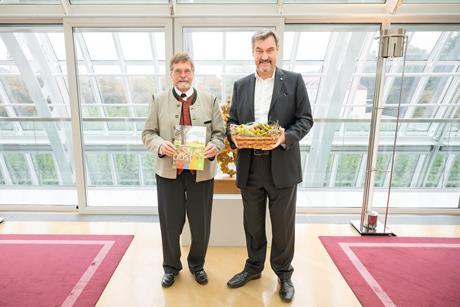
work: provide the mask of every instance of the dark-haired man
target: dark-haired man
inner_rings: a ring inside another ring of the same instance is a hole
[[[228,287],[233,288],[241,287],[251,280],[260,278],[264,266],[267,244],[265,229],[265,220],[267,201],[272,225],[272,239],[270,261],[272,268],[279,278],[280,284],[279,294],[282,300],[288,302],[292,300],[295,291],[291,278],[294,269],[291,264],[294,253],[296,200],[297,186],[302,180],[301,162],[299,142],[309,131],[313,125],[312,112],[303,78],[300,74],[281,69],[276,66],[279,46],[276,34],[270,30],[264,30],[255,33],[252,38],[252,49],[256,67],[256,72],[235,82],[229,119],[227,123],[227,135],[232,146],[239,147],[232,138],[229,130],[231,124],[243,124],[251,122],[277,122],[281,127],[282,132],[277,142],[270,151],[239,148],[236,166],[237,172],[236,184],[241,190],[244,208],[244,225],[248,257],[243,271],[237,274],[228,281]]]

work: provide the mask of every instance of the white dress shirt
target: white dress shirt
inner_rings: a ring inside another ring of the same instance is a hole
[[[188,99],[189,97],[193,95],[194,89],[193,91],[193,87],[191,87],[186,93],[185,91],[186,97],[183,97],[183,99],[184,101]],[[180,98],[182,93],[179,89],[176,88],[178,87],[174,87],[174,89],[176,93]]]
[[[272,76],[264,80],[258,76],[257,72],[255,72],[255,76],[256,80],[255,84],[254,107],[255,122],[266,123],[268,122],[268,114],[271,102],[274,86],[275,69]]]

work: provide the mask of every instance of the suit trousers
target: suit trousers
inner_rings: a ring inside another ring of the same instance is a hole
[[[156,174],[159,218],[161,231],[163,258],[163,268],[166,273],[178,273],[182,268],[181,260],[180,238],[185,222],[185,216],[187,215],[191,233],[191,244],[187,260],[190,271],[194,272],[203,269],[206,254],[209,241],[212,206],[213,190],[213,179],[205,181],[196,182],[194,174],[185,169],[176,179],[170,179],[161,177]]]
[[[251,165],[246,187],[241,189],[244,209],[244,225],[248,258],[245,265],[245,270],[254,273],[258,273],[263,270],[266,255],[267,243],[265,228],[267,201],[268,198],[268,205],[272,227],[272,239],[270,261],[271,267],[280,279],[285,279],[290,278],[294,270],[291,264],[294,253],[295,231],[295,220],[296,198],[297,186],[282,188],[275,187],[272,176],[270,155],[258,156],[251,154]]]

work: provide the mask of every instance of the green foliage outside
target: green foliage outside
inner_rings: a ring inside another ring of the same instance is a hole
[[[453,165],[447,182],[446,187],[460,187],[460,155],[457,155],[457,156]]]
[[[122,153],[120,154],[115,154],[115,163],[117,171],[118,179],[118,185],[140,185],[139,172],[139,163],[138,159],[137,154]]]
[[[0,171],[0,185],[2,185],[6,183],[1,170]]]
[[[378,153],[378,155],[376,165],[376,170],[374,184],[375,187],[383,187],[385,182],[386,175],[388,174],[387,169],[388,171],[388,164],[390,163],[391,155],[392,154],[384,153]]]
[[[362,154],[357,154],[353,153],[351,154],[345,153],[341,154],[339,164],[337,170],[337,174],[336,179],[335,186],[346,187],[352,187],[356,186],[357,175],[359,170]]]
[[[395,157],[395,162],[392,180],[392,187],[410,187],[411,181],[419,156],[418,154],[401,153],[397,153]]]
[[[326,170],[324,178],[325,180],[324,179],[323,185],[324,187],[328,187],[329,185],[331,174],[332,167],[334,159],[334,155],[331,153],[329,156],[328,162],[327,163]]]
[[[438,153],[435,158],[433,162],[427,179],[425,183],[425,187],[437,187],[438,184],[445,167],[446,157],[447,156],[443,153]]]
[[[86,153],[88,174],[90,180],[89,180],[88,184],[92,186],[101,185],[112,185],[114,184],[111,173],[112,174],[110,165],[109,154],[107,153],[101,153],[89,152]]]
[[[20,153],[12,152],[4,153],[5,158],[8,160],[7,166],[12,180],[12,183],[18,185],[31,185],[32,183],[31,177],[29,173],[27,163],[24,154]]]
[[[142,159],[142,167],[144,178],[144,184],[147,185],[152,185],[156,184],[155,178],[154,165],[154,161],[153,154],[148,153],[146,154],[141,155]]]
[[[48,153],[40,153],[33,156],[34,164],[37,175],[38,176],[39,184],[46,185],[58,185],[59,183],[54,163],[52,154]]]

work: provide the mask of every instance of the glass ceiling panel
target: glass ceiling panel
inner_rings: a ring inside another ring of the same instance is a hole
[[[407,50],[407,54],[406,56],[407,60],[427,60],[432,52],[435,45],[440,36],[441,32],[435,32],[431,31],[429,32],[416,32],[411,35],[409,39],[409,44]]]
[[[318,4],[333,3],[338,4],[342,3],[357,4],[362,3],[366,4],[379,3],[384,3],[387,1],[385,0],[284,0],[284,3],[311,3]]]
[[[288,51],[292,49],[294,41],[298,45],[297,56],[297,60],[300,61],[306,60],[311,61],[323,61],[326,54],[326,49],[327,49],[331,33],[325,32],[303,32],[299,33],[291,32],[287,32],[285,35],[286,39],[284,51],[286,51],[283,56],[284,60],[290,59],[291,55]],[[311,42],[315,42],[315,48],[312,48]]]
[[[122,50],[123,55],[125,60],[153,60],[153,56],[149,38],[149,33],[119,33],[119,39]]]
[[[403,3],[410,3],[421,4],[425,3],[432,4],[441,4],[456,3],[460,3],[460,0],[403,0]]]
[[[408,48],[406,72],[404,83],[401,114],[402,118],[420,118],[420,123],[403,123],[399,130],[400,136],[418,135],[435,136],[442,131],[445,124],[433,123],[429,119],[444,118],[452,118],[460,106],[454,102],[459,90],[458,72],[460,71],[460,57],[459,53],[460,47],[460,25],[448,25],[444,26],[438,25],[394,25],[400,27],[406,28],[408,36]],[[386,108],[382,113],[391,117],[396,115],[396,105],[399,99],[399,94],[401,83],[402,59],[387,61],[384,96]]]
[[[103,61],[112,60],[117,60],[118,58],[117,52],[116,52],[114,39],[112,33],[102,32],[104,33],[94,32],[83,32],[83,38],[85,42],[86,48],[88,49],[90,60],[105,60]]]
[[[58,61],[65,61],[66,57],[65,47],[64,36],[60,33],[49,33],[48,36],[50,42],[52,46],[52,49]]]
[[[61,4],[61,1],[59,0],[0,0],[0,5],[5,4],[46,4]]]
[[[256,3],[277,3],[278,0],[177,0],[178,5],[179,4],[184,4],[195,3],[195,4],[199,3],[204,4],[236,4],[241,3],[245,4]]]
[[[451,31],[448,35],[448,39],[447,37],[446,42],[443,47],[439,58],[440,60],[453,61],[460,61],[460,33],[459,29],[456,31]]]
[[[169,0],[70,0],[71,4],[122,4],[167,4]]]

